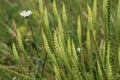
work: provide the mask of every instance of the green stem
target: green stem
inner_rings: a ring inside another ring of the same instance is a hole
[[[26,78],[26,79],[35,80],[35,79],[26,75],[18,73],[18,72],[12,70],[7,68],[7,67],[0,64],[0,69],[2,69],[14,74],[18,76],[20,76]]]
[[[33,41],[35,45],[35,49],[38,57],[41,57],[39,55],[39,51],[36,44],[34,35],[31,23],[30,22],[29,18],[27,18],[28,22],[32,35]]]

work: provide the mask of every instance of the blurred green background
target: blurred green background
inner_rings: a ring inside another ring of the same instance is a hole
[[[39,41],[41,37],[38,33],[39,32],[39,28],[41,23],[40,17],[39,10],[38,0],[0,0],[0,64],[7,65],[11,66],[10,65],[14,64],[14,59],[13,61],[12,55],[11,46],[14,41],[15,41],[14,37],[10,32],[11,29],[14,30],[14,26],[13,21],[16,23],[16,27],[19,28],[24,42],[26,34],[28,33],[27,29],[27,25],[25,19],[18,14],[23,10],[32,10],[32,15],[30,18],[30,20],[32,24],[34,30],[37,35],[35,35],[37,41],[39,45],[40,43],[40,41]],[[66,6],[67,15],[68,19],[68,23],[70,30],[71,37],[77,42],[76,36],[77,20],[78,15],[81,15],[82,30],[83,38],[82,38],[84,43],[86,39],[86,35],[87,21],[87,2],[92,8],[93,0],[56,0],[56,3],[58,11],[61,15],[62,4],[64,3]],[[114,43],[117,39],[118,38],[114,35],[117,35],[118,27],[119,26],[117,22],[117,6],[118,0],[112,0],[111,11],[111,23],[112,21],[111,28],[111,33],[112,41],[113,39],[112,45],[117,45]],[[98,2],[98,6],[97,4],[98,9],[97,22],[97,27],[95,27],[95,29],[97,36],[97,37],[99,44],[101,40],[105,38],[104,37],[103,35],[105,34],[104,29],[105,25],[104,24],[102,9],[102,0],[97,0]],[[53,0],[43,0],[44,7],[45,6],[46,6],[48,11],[50,22],[50,27],[53,28],[56,26],[56,25],[53,19],[53,15],[52,8]],[[114,46],[113,51],[114,53],[116,49],[114,49],[115,47]],[[77,43],[76,44],[77,46]]]

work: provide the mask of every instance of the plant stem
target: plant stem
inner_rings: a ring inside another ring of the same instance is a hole
[[[30,30],[32,34],[33,41],[35,45],[35,49],[37,54],[38,59],[40,58],[39,52],[37,46],[35,42],[35,38],[33,33],[32,24],[30,22],[29,18],[27,18],[30,29]],[[39,59],[37,63],[36,61],[37,67],[36,65],[37,70],[36,68],[37,71],[39,67],[39,62],[41,66],[42,64],[43,63],[39,61]],[[42,70],[42,74],[43,72],[44,67]],[[38,75],[38,70],[37,73]]]
[[[47,54],[48,56],[47,52],[44,59],[44,62],[42,68],[42,78],[44,76],[44,72],[45,66],[47,59]]]
[[[35,45],[35,48],[38,58],[39,56],[40,58],[39,53],[37,46],[35,42],[35,38],[33,32],[32,26],[30,22],[29,18],[27,18],[30,29],[30,30],[32,34],[33,41]]]

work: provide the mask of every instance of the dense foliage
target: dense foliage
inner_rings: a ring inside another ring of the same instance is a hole
[[[115,1],[111,0],[71,0],[56,0],[52,1],[48,0],[19,0],[13,1],[15,0],[2,0],[0,3],[0,18],[0,29],[1,27],[0,34],[1,38],[0,39],[0,79],[3,80],[120,80],[120,26],[119,28],[120,22],[120,0]],[[32,15],[26,17],[21,16],[20,13],[23,10],[27,10],[32,11]]]

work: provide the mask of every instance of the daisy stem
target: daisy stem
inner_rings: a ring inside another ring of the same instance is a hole
[[[31,25],[29,18],[27,18],[30,29],[31,33],[32,33],[32,37],[35,45],[35,49],[37,54],[38,60],[40,57],[39,52],[36,44],[34,35],[32,27],[32,23]],[[39,61],[35,64],[38,64],[38,68],[39,66],[38,62],[39,63],[41,64],[39,65],[43,65],[41,61]],[[36,69],[37,71],[36,70],[37,74],[35,75],[39,75],[38,70],[38,69]],[[42,69],[42,74],[44,72]],[[35,67],[37,68],[37,66]],[[40,75],[41,75],[41,74],[40,73]]]
[[[39,54],[39,52],[36,44],[34,35],[31,23],[30,22],[29,18],[27,18],[30,29],[30,30],[32,34],[33,41],[35,45],[35,48],[38,58],[40,57]]]

